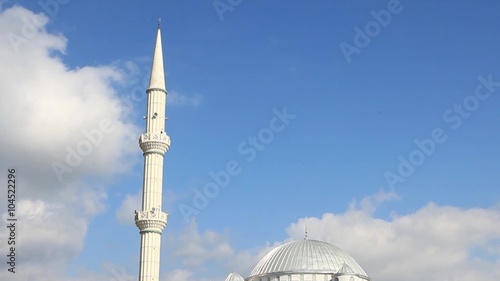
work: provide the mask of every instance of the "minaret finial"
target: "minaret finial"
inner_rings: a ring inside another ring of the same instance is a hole
[[[308,239],[308,235],[307,224],[305,227],[305,235],[304,240],[307,240]]]
[[[161,16],[158,20],[158,29],[160,29],[161,25]]]

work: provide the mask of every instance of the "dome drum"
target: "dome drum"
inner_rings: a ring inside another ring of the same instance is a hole
[[[329,273],[318,273],[310,274],[292,273],[288,274],[282,273],[284,274],[277,274],[275,275],[271,274],[264,276],[259,277],[255,276],[249,277],[244,281],[368,281],[372,280],[367,276],[347,275],[340,275]]]

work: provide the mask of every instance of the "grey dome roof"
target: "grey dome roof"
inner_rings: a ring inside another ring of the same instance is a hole
[[[250,277],[257,276],[263,276],[271,274],[280,273],[286,274],[293,273],[328,273],[356,275],[366,279],[370,279],[358,263],[347,253],[331,244],[321,241],[305,239],[305,240],[291,242],[277,247],[264,256],[251,272]]]
[[[244,278],[240,275],[238,273],[232,272],[234,273],[229,274],[225,280],[226,281],[244,281]]]

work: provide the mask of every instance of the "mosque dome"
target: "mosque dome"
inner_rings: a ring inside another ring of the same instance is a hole
[[[335,246],[325,242],[315,240],[303,239],[305,240],[291,242],[277,247],[264,256],[252,271],[249,277],[244,280],[249,281],[292,281],[296,280],[305,281],[311,280],[320,281],[362,281],[371,280],[366,273],[356,261],[348,254]]]
[[[226,281],[244,281],[244,278],[240,275],[238,273],[232,272],[234,273],[230,273],[225,280]]]

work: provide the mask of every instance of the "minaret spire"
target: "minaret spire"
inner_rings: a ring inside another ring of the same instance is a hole
[[[139,140],[139,144],[144,156],[144,170],[143,187],[142,210],[135,212],[135,222],[140,231],[141,237],[141,241],[139,275],[139,281],[159,281],[160,267],[161,237],[163,230],[167,224],[168,214],[162,211],[163,167],[165,154],[170,148],[170,138],[166,133],[166,129],[165,125],[167,93],[164,72],[162,46],[160,25],[157,32],[156,43],[153,60],[152,69],[149,87],[146,92],[147,96],[146,132],[141,135]]]
[[[159,19],[157,32],[156,43],[153,60],[152,69],[149,86],[149,89],[153,89],[156,88],[166,90],[164,70],[163,59],[161,32],[160,23],[161,25],[161,19]]]

